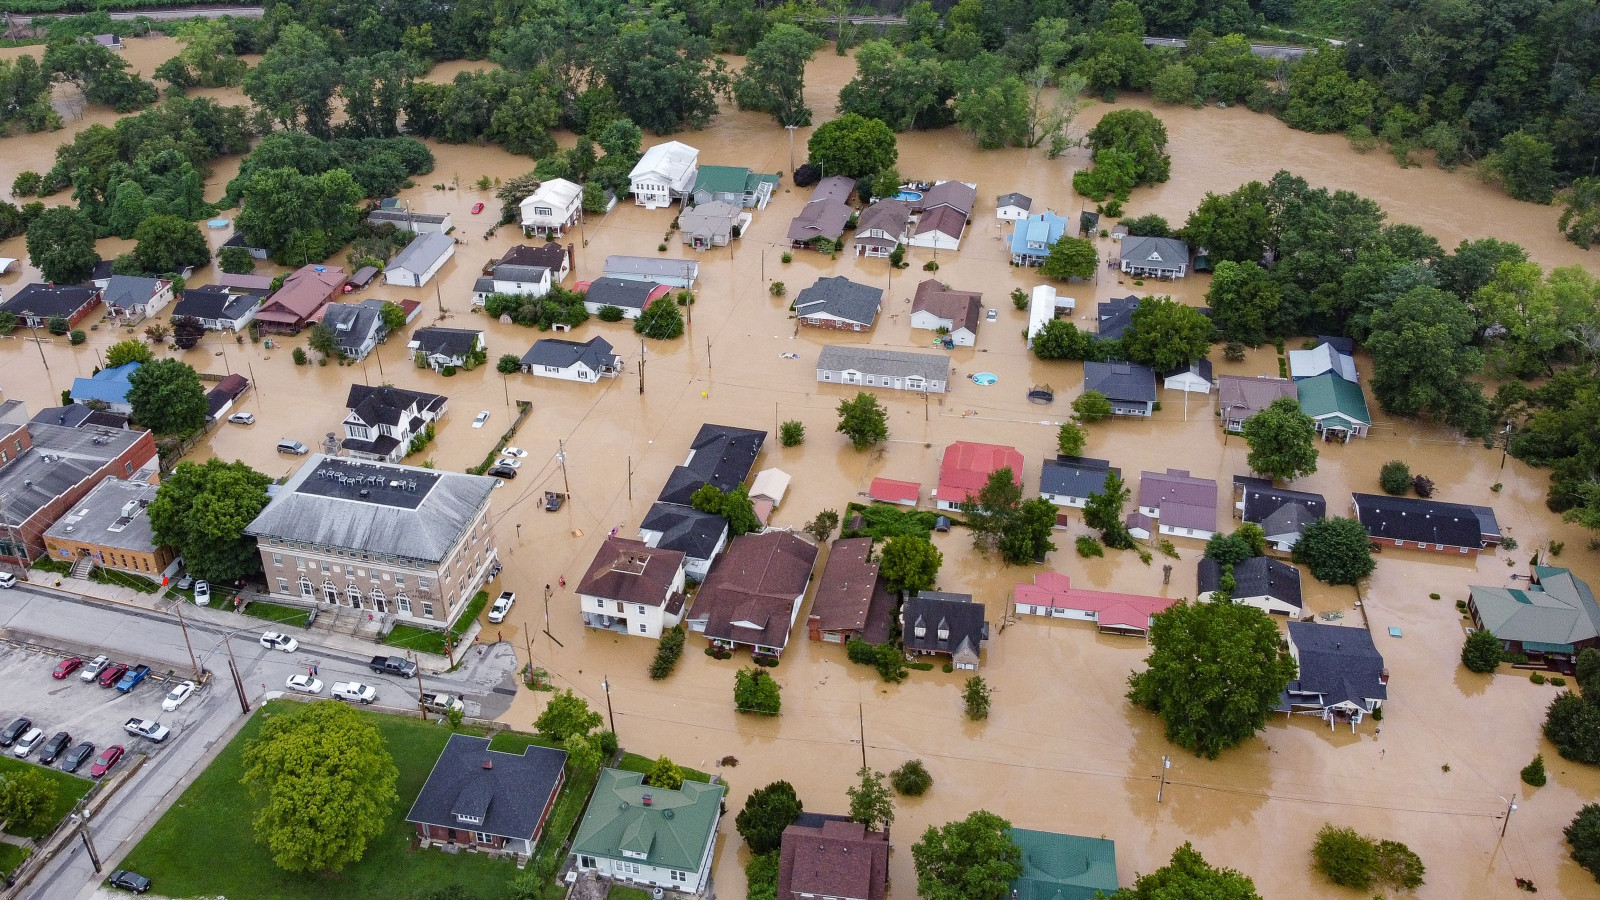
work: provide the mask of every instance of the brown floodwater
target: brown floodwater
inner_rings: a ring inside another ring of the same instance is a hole
[[[960,376],[943,399],[878,393],[892,416],[886,445],[858,454],[833,430],[842,388],[816,385],[813,364],[821,344],[839,341],[928,350],[926,333],[908,330],[909,301],[932,251],[913,250],[910,269],[891,273],[884,261],[801,253],[782,264],[783,232],[810,192],[784,185],[735,246],[699,255],[703,287],[684,338],[647,344],[641,394],[640,343],[625,324],[588,322],[574,336],[604,335],[627,360],[622,377],[592,386],[497,374],[491,366],[447,378],[413,367],[398,335],[360,366],[293,367],[287,350],[213,334],[181,357],[206,373],[244,372],[258,385],[241,403],[259,424],[221,427],[196,455],[241,459],[277,477],[298,464],[272,451],[282,437],[316,445],[339,425],[349,384],[387,382],[449,395],[452,409],[426,458],[458,471],[483,459],[524,399],[533,409],[514,440],[530,457],[493,500],[507,586],[523,596],[502,635],[600,709],[610,703],[625,746],[727,776],[735,812],[749,791],[779,777],[793,782],[810,810],[840,813],[861,759],[882,772],[921,757],[936,779],[926,797],[900,801],[891,871],[893,900],[916,896],[910,846],[923,829],[985,806],[1021,826],[1114,838],[1122,883],[1163,864],[1175,845],[1190,839],[1213,862],[1252,874],[1265,897],[1348,897],[1309,872],[1308,846],[1325,821],[1408,842],[1429,866],[1422,898],[1507,897],[1517,876],[1567,898],[1594,892],[1592,879],[1567,858],[1560,831],[1581,804],[1600,796],[1600,772],[1564,763],[1538,735],[1543,708],[1556,690],[1510,675],[1478,677],[1460,671],[1461,621],[1453,605],[1472,583],[1499,584],[1547,540],[1566,544],[1559,562],[1600,579],[1587,534],[1543,509],[1547,475],[1448,432],[1378,415],[1371,438],[1321,446],[1320,470],[1295,485],[1322,492],[1342,512],[1352,490],[1373,490],[1380,464],[1396,457],[1437,481],[1442,499],[1491,505],[1524,549],[1460,561],[1388,551],[1361,595],[1392,676],[1382,734],[1370,720],[1353,735],[1310,720],[1273,720],[1258,738],[1212,762],[1185,755],[1164,741],[1160,723],[1123,700],[1126,676],[1142,663],[1143,641],[1099,635],[1080,623],[1005,620],[1011,590],[1040,567],[1010,568],[974,553],[960,532],[935,538],[945,555],[940,588],[969,592],[987,605],[993,633],[982,672],[995,688],[992,718],[976,725],[962,718],[959,676],[922,671],[893,686],[797,631],[776,675],[785,692],[781,718],[747,718],[732,711],[733,661],[709,660],[698,637],[669,680],[647,678],[653,643],[583,629],[571,589],[611,527],[630,535],[701,422],[768,428],[795,418],[809,430],[805,445],[784,449],[771,439],[757,467],[780,466],[795,480],[773,524],[798,528],[824,507],[841,510],[881,474],[934,486],[941,449],[955,439],[1007,443],[1023,451],[1029,492],[1081,385],[1081,365],[1031,359],[1007,294],[1040,280],[1009,266],[993,197],[1017,190],[1062,213],[1082,208],[1069,183],[1082,151],[1048,162],[1038,150],[977,151],[962,133],[903,134],[899,169],[908,177],[977,181],[980,202],[960,251],[938,253],[940,281],[981,292],[1000,320],[983,324],[977,346],[950,352]],[[1341,137],[1302,134],[1249,111],[1160,107],[1171,136],[1173,181],[1136,192],[1128,209],[1180,220],[1202,196],[1287,167],[1316,184],[1355,189],[1450,245],[1487,234],[1518,241],[1544,266],[1583,264],[1585,254],[1559,238],[1554,209],[1513,202],[1464,173],[1397,168],[1386,155],[1355,155]],[[404,195],[416,210],[453,213],[462,243],[435,283],[417,290],[374,286],[363,295],[423,302],[415,327],[439,322],[487,329],[490,358],[525,351],[541,334],[472,313],[470,287],[481,264],[519,240],[513,228],[484,239],[498,201],[471,185],[481,176],[512,178],[533,166],[494,147],[433,145],[438,168]],[[1087,452],[1121,466],[1131,485],[1140,471],[1178,467],[1218,481],[1221,510],[1232,475],[1246,472],[1244,444],[1217,429],[1213,397],[1166,391],[1153,419],[1092,425]],[[90,370],[123,330],[99,326],[81,348],[61,340],[0,342],[0,387],[37,410]],[[1059,532],[1048,566],[1094,587],[1192,597],[1200,543],[1178,540],[1179,559],[1143,564],[1130,552],[1084,562],[1070,550],[1078,522]],[[842,274],[886,289],[885,311],[871,334],[847,336],[794,327],[786,303],[819,275]],[[574,233],[576,279],[597,277],[607,254],[653,255],[673,215],[623,204]],[[788,169],[788,137],[767,118],[726,109],[712,129],[676,136],[701,149],[701,162]],[[1201,304],[1205,278],[1140,288],[1103,272],[1097,283],[1065,286],[1086,326],[1098,301],[1120,294],[1168,293]],[[6,138],[0,185],[26,167],[42,171],[72,130],[113,116],[93,109],[60,133]],[[808,98],[822,120],[853,65],[829,51],[811,66]],[[740,897],[746,857],[728,817],[715,866],[721,892]],[[1362,622],[1357,593],[1307,580],[1307,608]],[[1218,373],[1276,374],[1275,352],[1266,346],[1237,364],[1216,360]],[[130,41],[129,58],[146,71],[175,52],[170,40]],[[1538,751],[1546,754],[1551,783],[1530,793],[1516,774]],[[519,695],[504,720],[526,728],[547,695]],[[571,488],[572,501],[556,514],[538,508],[542,490]],[[206,196],[218,197],[237,159],[215,165]],[[1059,398],[1050,407],[1029,404],[1025,391],[1049,383]],[[542,588],[565,576],[570,587],[553,591],[547,638]],[[1162,803],[1155,802],[1162,754],[1174,759]],[[1498,819],[1513,792],[1521,797],[1504,841]],[[36,275],[27,269],[0,278],[8,293]],[[445,79],[482,62],[439,67],[430,77]],[[964,375],[994,372],[997,384],[979,387]],[[488,428],[469,428],[477,410],[491,412]],[[789,298],[768,296],[771,281],[784,281]],[[1083,116],[1086,127],[1108,107],[1096,103]],[[18,238],[0,253],[25,256]],[[689,255],[674,239],[665,257]]]

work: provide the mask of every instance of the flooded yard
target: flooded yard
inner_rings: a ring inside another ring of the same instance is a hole
[[[499,201],[470,185],[483,175],[506,180],[533,166],[494,147],[431,145],[439,164],[403,195],[416,211],[452,213],[461,243],[434,283],[415,290],[378,285],[352,296],[420,301],[415,328],[436,323],[487,330],[490,365],[449,378],[413,366],[400,333],[360,365],[294,367],[289,350],[215,334],[181,357],[204,373],[244,373],[256,386],[241,402],[258,424],[221,427],[197,454],[241,459],[277,478],[301,461],[273,452],[280,438],[316,446],[340,425],[348,385],[386,383],[448,395],[451,409],[425,458],[457,471],[483,460],[525,399],[533,408],[514,440],[530,454],[518,477],[493,495],[493,514],[506,567],[500,581],[523,596],[500,635],[601,709],[610,701],[624,746],[709,771],[731,754],[729,814],[754,787],[787,778],[811,811],[840,812],[861,761],[883,771],[921,757],[936,780],[926,797],[900,801],[891,866],[893,900],[916,896],[910,846],[924,829],[985,806],[1022,826],[1115,839],[1122,883],[1164,864],[1174,846],[1189,839],[1213,862],[1250,873],[1264,897],[1349,897],[1310,872],[1309,844],[1324,821],[1407,842],[1429,866],[1422,898],[1507,897],[1520,876],[1561,897],[1593,894],[1593,879],[1568,860],[1560,832],[1580,804],[1600,796],[1600,772],[1562,762],[1537,734],[1552,689],[1509,674],[1491,678],[1466,674],[1456,661],[1463,633],[1454,605],[1472,583],[1501,584],[1550,539],[1568,547],[1558,563],[1600,580],[1587,534],[1543,509],[1546,474],[1448,432],[1378,416],[1370,438],[1321,446],[1319,471],[1293,486],[1326,494],[1331,510],[1347,513],[1349,492],[1376,490],[1379,466],[1396,458],[1436,480],[1440,499],[1491,506],[1522,548],[1461,560],[1387,551],[1363,593],[1306,582],[1308,610],[1344,612],[1342,624],[1360,627],[1363,607],[1392,675],[1384,721],[1331,731],[1317,719],[1273,720],[1262,736],[1212,762],[1185,755],[1163,739],[1161,723],[1124,701],[1125,679],[1144,659],[1143,640],[1100,635],[1081,623],[1006,618],[1011,589],[1041,567],[1010,568],[974,553],[961,530],[935,539],[946,555],[939,585],[985,602],[992,633],[982,674],[996,688],[990,720],[971,724],[961,715],[960,676],[921,671],[895,686],[796,629],[776,675],[785,693],[781,718],[743,718],[732,710],[732,673],[747,660],[712,661],[697,636],[673,677],[656,683],[645,675],[655,644],[582,628],[571,589],[612,527],[630,537],[702,422],[772,431],[757,467],[777,466],[794,477],[773,524],[797,529],[823,508],[842,510],[878,476],[921,482],[926,505],[943,448],[956,439],[1010,444],[1023,452],[1028,495],[1082,384],[1081,364],[1037,361],[1026,352],[1008,292],[1041,283],[1031,271],[1011,268],[993,198],[1016,190],[1063,214],[1083,208],[1069,184],[1083,152],[1048,162],[1039,151],[978,152],[962,133],[902,134],[899,170],[909,177],[977,182],[979,203],[958,252],[912,249],[908,269],[892,272],[884,261],[801,252],[781,263],[786,226],[810,194],[786,181],[734,246],[694,255],[672,237],[666,254],[655,251],[674,213],[624,204],[573,232],[574,280],[597,278],[609,253],[696,259],[702,286],[684,338],[643,344],[625,323],[588,322],[569,337],[604,336],[626,360],[622,376],[592,386],[494,372],[501,353],[523,354],[540,333],[473,313],[470,288],[482,264],[522,239],[509,226],[485,239]],[[1519,242],[1546,267],[1587,261],[1554,230],[1555,209],[1514,202],[1463,173],[1398,169],[1387,155],[1357,156],[1340,137],[1302,134],[1249,111],[1159,107],[1172,139],[1173,181],[1134,193],[1129,213],[1159,212],[1177,225],[1202,197],[1287,168],[1317,184],[1356,190],[1449,245],[1489,235]],[[927,277],[982,294],[999,319],[981,324],[976,346],[949,351],[956,373],[944,397],[876,392],[890,412],[890,441],[860,454],[834,431],[837,402],[855,391],[816,384],[814,362],[826,342],[931,350],[929,333],[909,330],[910,296]],[[1093,424],[1086,454],[1109,459],[1133,486],[1140,471],[1178,468],[1218,481],[1224,511],[1232,476],[1246,473],[1244,440],[1219,430],[1213,395],[1164,391],[1153,419]],[[37,411],[91,371],[124,329],[100,325],[81,348],[20,333],[0,343],[0,388]],[[1071,549],[1082,520],[1075,517],[1045,566],[1095,588],[1191,597],[1201,543],[1177,539],[1180,558],[1143,565],[1132,552],[1081,561]],[[886,291],[878,326],[862,335],[795,327],[787,303],[820,275],[843,275]],[[787,170],[789,139],[769,118],[726,110],[711,130],[675,136],[699,148],[701,162]],[[1138,286],[1102,269],[1097,282],[1062,286],[1087,328],[1101,299],[1161,293],[1203,305],[1205,278]],[[6,138],[0,186],[22,169],[45,170],[72,130],[114,118],[96,109],[57,133]],[[808,98],[823,120],[854,65],[826,50],[811,67]],[[742,897],[744,852],[728,816],[715,868],[720,895]],[[146,73],[175,50],[168,39],[130,40],[128,58]],[[1217,373],[1277,375],[1277,352],[1267,345]],[[1544,751],[1551,783],[1528,794],[1516,771]],[[521,693],[505,720],[526,727],[548,695]],[[776,425],[793,418],[807,425],[802,447],[779,447]],[[570,487],[572,499],[556,514],[541,511],[542,491]],[[206,194],[218,198],[238,159],[216,164]],[[38,275],[25,267],[0,279],[8,295]],[[1174,760],[1161,804],[1156,779],[1164,753]],[[1049,384],[1054,404],[1030,404],[1028,388]],[[1502,841],[1500,820],[1514,792],[1519,806]],[[26,257],[20,237],[0,246],[0,255]],[[549,632],[540,595],[564,578],[549,600]],[[1085,112],[1085,128],[1110,107],[1098,103]],[[1102,260],[1117,253],[1113,241],[1096,240]],[[469,426],[480,409],[492,416],[481,431]],[[487,63],[436,69],[435,79]],[[994,373],[991,386],[968,380],[975,372]],[[215,248],[232,231],[207,232]]]

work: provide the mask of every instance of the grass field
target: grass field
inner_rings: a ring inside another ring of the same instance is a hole
[[[89,780],[46,767],[4,756],[0,758],[0,777],[22,770],[32,770],[42,774],[57,787],[56,803],[47,827],[35,831],[13,830],[9,832],[21,837],[41,838],[50,834],[60,822],[89,790],[92,784]],[[5,869],[5,864],[0,861],[0,869]]]
[[[308,617],[308,610],[262,601],[254,601],[245,606],[242,612],[246,615],[282,624],[287,624],[299,627],[305,627]]]
[[[5,843],[0,843],[0,874],[8,874],[14,871],[31,853],[28,849]]]
[[[616,768],[626,771],[642,773],[648,773],[656,760],[632,753],[625,753]],[[706,773],[684,766],[679,766],[686,780],[710,783],[711,777]]]
[[[158,585],[146,578],[121,571],[97,567],[91,571],[91,580],[100,583],[127,587],[142,593],[153,594],[160,589]]]
[[[251,822],[259,805],[241,783],[244,744],[258,732],[265,717],[295,708],[291,702],[279,700],[257,713],[125,859],[124,866],[151,877],[157,891],[166,896],[272,897],[276,900],[320,900],[331,896],[347,900],[403,900],[434,888],[460,884],[466,895],[481,900],[504,898],[517,871],[512,860],[492,860],[481,854],[412,850],[414,830],[403,821],[451,733],[437,723],[360,711],[382,731],[399,772],[398,799],[382,834],[370,844],[364,860],[332,876],[298,875],[279,870],[264,847],[255,841]]]
[[[397,624],[385,639],[385,644],[411,650],[442,655],[446,655],[445,635],[443,631],[418,627],[405,624]],[[490,601],[487,591],[479,591],[463,610],[449,630],[453,638],[458,642]]]

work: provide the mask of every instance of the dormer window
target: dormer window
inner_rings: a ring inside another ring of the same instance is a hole
[[[937,636],[939,641],[947,641],[950,635],[949,628],[945,623],[941,622],[939,629],[938,627]]]
[[[926,634],[926,629],[924,625],[919,622],[915,627],[914,630],[915,637],[919,638],[925,638]]]
[[[459,823],[468,824],[481,824],[483,820],[480,817],[457,814],[456,818]]]

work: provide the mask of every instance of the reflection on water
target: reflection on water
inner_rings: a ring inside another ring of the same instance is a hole
[[[605,677],[624,745],[727,776],[735,812],[750,789],[788,778],[812,811],[841,812],[861,759],[883,772],[919,756],[936,779],[927,797],[901,803],[891,864],[895,900],[916,895],[909,845],[924,828],[988,806],[1023,826],[1115,838],[1123,883],[1164,863],[1175,845],[1191,838],[1211,861],[1253,874],[1264,897],[1343,897],[1295,863],[1325,820],[1408,841],[1430,866],[1425,897],[1503,897],[1516,874],[1579,896],[1588,877],[1564,858],[1559,832],[1578,804],[1600,793],[1600,775],[1562,763],[1545,747],[1552,782],[1523,802],[1500,849],[1495,815],[1540,744],[1537,725],[1554,690],[1511,676],[1458,678],[1461,622],[1452,605],[1472,582],[1501,583],[1528,554],[1500,551],[1470,562],[1388,551],[1361,595],[1391,673],[1386,720],[1339,734],[1312,720],[1272,720],[1261,737],[1213,762],[1186,756],[1163,740],[1160,723],[1124,701],[1125,679],[1145,655],[1141,640],[1102,636],[1083,624],[1030,620],[1002,626],[1013,585],[1038,571],[978,556],[961,530],[935,537],[946,558],[939,587],[970,592],[987,605],[993,634],[983,673],[995,689],[991,719],[971,725],[961,717],[961,676],[932,670],[893,686],[798,631],[775,674],[785,693],[781,718],[747,718],[732,711],[732,675],[745,661],[707,659],[697,637],[671,679],[646,677],[653,644],[581,628],[571,588],[611,527],[630,535],[703,421],[771,429],[790,418],[806,424],[807,443],[784,449],[771,439],[758,467],[780,466],[794,481],[773,523],[797,528],[825,507],[843,511],[879,475],[935,485],[941,449],[955,439],[1011,444],[1023,452],[1029,493],[1081,386],[1081,365],[1030,359],[1008,293],[1040,280],[1011,266],[992,198],[1017,190],[1062,213],[1082,208],[1069,183],[1082,151],[1051,162],[1035,151],[977,152],[968,137],[949,131],[901,136],[900,170],[908,177],[976,180],[980,201],[959,253],[939,252],[937,279],[982,293],[999,321],[982,323],[976,347],[949,351],[959,376],[992,371],[999,383],[982,389],[957,376],[947,397],[878,394],[890,413],[890,442],[858,453],[834,430],[842,388],[817,385],[812,366],[822,343],[850,342],[929,351],[929,334],[909,330],[909,300],[933,253],[914,249],[909,270],[892,272],[884,261],[801,253],[781,263],[785,229],[810,193],[785,183],[734,246],[699,255],[703,286],[685,337],[643,346],[625,324],[585,323],[572,337],[605,336],[627,360],[621,377],[594,386],[498,374],[491,366],[447,378],[412,366],[402,333],[359,366],[293,366],[290,341],[270,347],[215,334],[181,357],[205,373],[242,372],[258,386],[242,400],[256,426],[223,426],[197,454],[242,459],[277,478],[298,463],[272,450],[282,437],[316,445],[340,424],[348,385],[386,383],[447,394],[451,408],[425,458],[458,471],[483,460],[523,399],[534,407],[514,442],[530,452],[521,474],[493,496],[506,587],[530,596],[566,577],[551,601],[548,639],[541,604],[520,605],[500,635],[600,708]],[[1355,156],[1340,137],[1300,134],[1248,111],[1159,107],[1171,135],[1174,181],[1136,192],[1128,209],[1180,221],[1202,196],[1287,167],[1316,184],[1355,189],[1450,244],[1488,234],[1519,241],[1546,266],[1584,259],[1554,231],[1555,209],[1512,202],[1466,175],[1396,167],[1384,156]],[[1369,439],[1323,446],[1319,472],[1297,483],[1345,513],[1351,490],[1373,490],[1381,463],[1398,457],[1437,481],[1442,499],[1494,506],[1504,530],[1530,549],[1554,538],[1571,548],[1561,562],[1600,579],[1582,532],[1542,508],[1546,475],[1445,431],[1379,419]],[[376,286],[361,295],[422,302],[415,328],[437,322],[486,329],[490,356],[524,353],[540,333],[473,314],[469,294],[479,267],[520,239],[509,227],[485,239],[497,200],[471,183],[523,174],[534,164],[491,147],[433,145],[438,169],[403,196],[417,211],[452,213],[462,243],[434,283],[418,290]],[[1219,482],[1219,526],[1229,527],[1227,485],[1246,468],[1243,441],[1216,428],[1214,397],[1164,391],[1154,418],[1092,425],[1086,453],[1111,460],[1133,486],[1140,471],[1178,467]],[[1071,549],[1082,520],[1075,516],[1046,565],[1094,588],[1193,597],[1200,542],[1176,539],[1179,558],[1142,563],[1129,552],[1083,561]],[[124,329],[98,326],[85,346],[0,340],[0,386],[37,410],[91,370]],[[766,285],[784,280],[789,297],[827,273],[884,287],[886,307],[873,333],[844,335],[798,328]],[[596,277],[609,253],[652,254],[673,214],[624,204],[573,233],[575,280]],[[726,110],[712,130],[676,136],[700,148],[702,161],[777,171],[788,167],[788,137],[766,117]],[[1103,272],[1097,282],[1064,286],[1087,327],[1099,299],[1157,292],[1202,305],[1206,279],[1138,286]],[[24,168],[47,169],[57,144],[110,112],[91,109],[61,133],[4,138],[0,185]],[[810,68],[807,99],[824,119],[853,64],[824,52]],[[1360,625],[1356,590],[1306,580],[1307,609]],[[741,896],[743,854],[729,821],[715,871],[726,896]],[[176,50],[170,39],[130,40],[127,57],[146,73]],[[1276,351],[1265,346],[1238,363],[1215,360],[1219,373],[1276,374]],[[527,727],[549,695],[523,692],[504,720]],[[541,491],[570,484],[572,500],[555,514],[540,509]],[[215,163],[206,196],[218,198],[238,159]],[[1030,405],[1025,390],[1041,382],[1056,388],[1053,406]],[[1175,761],[1159,807],[1154,776],[1164,753]],[[0,278],[8,295],[37,274],[26,270]],[[438,66],[433,80],[487,64]],[[487,428],[468,427],[479,409],[492,413]],[[0,254],[25,257],[20,237]],[[215,247],[232,232],[206,232]],[[565,474],[554,459],[565,440]],[[670,242],[669,259],[691,253]]]

